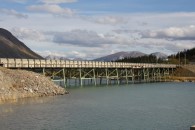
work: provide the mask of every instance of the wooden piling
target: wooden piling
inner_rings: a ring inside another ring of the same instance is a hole
[[[195,125],[194,125],[190,127],[190,130],[195,130]]]

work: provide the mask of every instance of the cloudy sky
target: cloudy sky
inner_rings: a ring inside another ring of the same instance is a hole
[[[69,58],[75,58],[77,57],[87,59],[92,59],[117,52],[122,51],[140,51],[145,53],[160,52],[171,54],[189,48],[195,47],[195,0],[0,0],[0,27],[10,31],[34,51],[43,56],[51,55],[63,56]]]

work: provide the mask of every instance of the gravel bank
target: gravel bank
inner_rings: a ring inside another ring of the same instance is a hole
[[[55,84],[48,78],[44,76],[33,72],[22,70],[12,70],[0,67],[0,102],[2,102],[8,100],[16,100],[21,98],[32,97],[48,96],[61,95],[65,94],[66,90],[64,88],[60,87]]]

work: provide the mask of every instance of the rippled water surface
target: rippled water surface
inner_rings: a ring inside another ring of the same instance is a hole
[[[23,129],[28,130],[34,129],[47,130],[189,130],[191,125],[195,125],[195,83],[152,83],[150,84],[136,84],[116,86],[108,86],[96,87],[92,86],[80,88],[69,89],[70,93],[69,95],[50,97],[27,99],[16,102],[8,103],[0,105],[0,130],[19,130]]]

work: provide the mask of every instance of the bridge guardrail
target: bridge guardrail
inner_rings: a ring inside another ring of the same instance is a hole
[[[133,63],[115,62],[110,62],[92,61],[81,61],[57,60],[52,60],[34,59],[22,59],[4,58],[0,58],[0,64],[4,66],[2,67],[13,68],[175,68],[178,66],[171,64],[156,64],[150,63],[152,64],[140,63]]]

